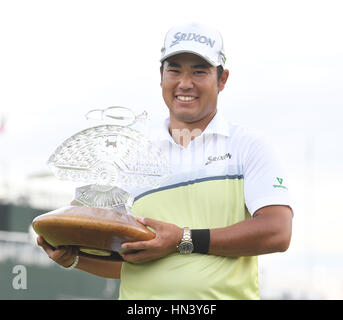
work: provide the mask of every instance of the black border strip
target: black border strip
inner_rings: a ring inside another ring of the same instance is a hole
[[[208,177],[192,180],[191,180],[175,184],[162,187],[150,190],[143,193],[135,197],[134,201],[136,201],[145,196],[149,194],[166,190],[180,187],[202,182],[216,180],[223,180],[228,179],[232,180],[239,179],[243,179],[243,175],[223,175],[221,176]]]

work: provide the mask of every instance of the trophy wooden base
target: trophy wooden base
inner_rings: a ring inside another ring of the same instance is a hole
[[[106,259],[121,260],[121,256],[117,253],[121,250],[121,244],[125,242],[130,242],[146,240],[150,240],[155,237],[155,233],[136,220],[133,216],[121,213],[112,209],[93,208],[81,206],[68,206],[46,213],[35,218],[32,223],[33,228],[37,234],[42,236],[49,244],[56,248],[62,246],[77,246],[81,254],[95,256]]]

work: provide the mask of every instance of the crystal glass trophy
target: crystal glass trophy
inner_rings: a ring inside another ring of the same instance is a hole
[[[146,119],[147,113],[136,116],[130,109],[122,107],[111,107],[103,110],[99,109],[90,111],[86,115],[87,119],[104,120],[104,118],[114,120],[115,124],[106,124],[92,127],[77,133],[62,143],[48,160],[48,164],[58,179],[86,183],[87,185],[76,189],[76,200],[85,206],[103,208],[114,208],[119,211],[129,213],[133,200],[130,194],[124,190],[128,187],[157,187],[168,178],[170,171],[168,164],[160,149],[146,138],[142,133],[129,127],[138,121]]]
[[[87,119],[102,121],[103,124],[80,131],[64,141],[49,158],[48,164],[57,179],[74,181],[83,185],[76,189],[75,199],[79,206],[71,206],[53,211],[38,217],[33,222],[33,226],[37,233],[50,238],[50,243],[55,246],[64,245],[76,245],[85,253],[100,255],[110,255],[112,251],[120,251],[121,242],[148,239],[155,237],[153,233],[135,220],[132,210],[133,198],[128,189],[145,187],[156,188],[169,178],[170,174],[169,164],[158,146],[153,143],[142,133],[131,126],[147,118],[146,112],[136,116],[133,111],[124,107],[110,107],[106,109],[95,109],[86,114]],[[98,231],[84,226],[98,223]],[[75,224],[72,229],[67,232],[68,224]],[[72,235],[78,231],[84,235]],[[90,239],[93,234],[94,244]],[[101,242],[96,237],[104,238]],[[103,224],[100,229],[99,221]],[[69,237],[74,239],[65,240]]]

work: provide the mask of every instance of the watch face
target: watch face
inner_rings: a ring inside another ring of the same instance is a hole
[[[177,248],[179,248],[179,252],[185,254],[192,253],[192,252],[194,248],[194,247],[192,242],[185,242],[187,241],[180,243],[179,247]]]

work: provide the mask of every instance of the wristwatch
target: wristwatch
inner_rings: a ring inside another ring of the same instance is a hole
[[[194,248],[193,243],[191,237],[191,232],[189,228],[188,227],[184,227],[183,237],[180,242],[181,243],[177,246],[177,250],[182,254],[188,254],[192,253]]]

